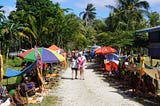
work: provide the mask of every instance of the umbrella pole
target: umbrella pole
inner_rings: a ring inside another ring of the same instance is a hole
[[[39,84],[42,83],[42,85],[40,85],[43,89],[43,83],[44,85],[43,81],[44,83],[42,75],[39,68],[37,66],[37,71],[39,79],[40,79]]]

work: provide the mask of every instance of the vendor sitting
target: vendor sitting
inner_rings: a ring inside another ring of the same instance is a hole
[[[9,94],[8,93],[6,86],[1,86],[0,84],[0,106],[15,106],[16,105]]]
[[[20,89],[20,85],[16,85],[15,88],[10,90],[9,93],[9,94],[14,102],[17,106],[26,104],[26,101],[22,99],[22,98],[19,91],[20,91],[21,87]]]
[[[35,86],[34,82],[29,82],[28,76],[27,78],[26,76],[23,83],[21,83],[21,92],[22,96],[25,96],[23,97],[27,96],[31,96],[35,95]]]

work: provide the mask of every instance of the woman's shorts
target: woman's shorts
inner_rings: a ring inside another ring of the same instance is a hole
[[[79,69],[77,68],[70,68],[73,70],[77,71]]]

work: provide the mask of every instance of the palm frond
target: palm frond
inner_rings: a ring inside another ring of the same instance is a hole
[[[135,5],[139,8],[143,8],[148,10],[150,7],[149,3],[146,1],[141,1],[136,4]]]
[[[21,32],[18,32],[18,35],[23,38],[28,39],[30,38],[25,34]]]
[[[34,37],[32,38],[37,39],[37,37],[35,33],[28,27],[25,27],[24,30],[25,32],[29,33]]]

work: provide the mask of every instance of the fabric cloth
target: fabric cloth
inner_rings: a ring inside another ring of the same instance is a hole
[[[10,106],[11,102],[10,104],[10,98],[8,98],[4,103],[0,103],[0,106]]]

